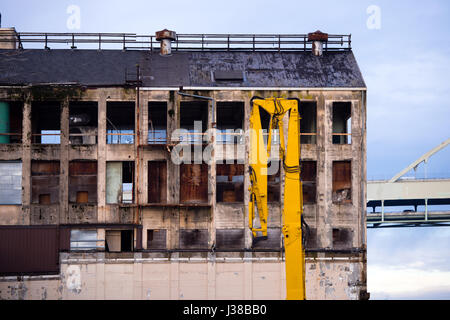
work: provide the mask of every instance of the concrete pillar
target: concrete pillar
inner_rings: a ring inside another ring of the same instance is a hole
[[[22,225],[30,225],[30,212],[31,190],[31,110],[32,104],[31,97],[28,93],[24,102],[23,108],[22,131],[22,216],[20,220]]]
[[[98,101],[98,133],[97,156],[97,163],[98,169],[97,178],[98,190],[97,188],[98,218],[98,223],[106,223],[106,124],[106,110],[107,106],[106,95],[103,91],[99,96]]]
[[[69,210],[68,199],[69,201],[68,188],[69,164],[69,102],[68,97],[61,102],[60,113],[60,132],[61,130],[60,139],[60,177],[59,181],[60,185],[60,191],[59,195],[60,201],[60,210],[59,223],[69,223]]]
[[[172,253],[170,259],[174,259],[174,261],[170,261],[170,274],[169,278],[170,284],[170,299],[173,300],[179,300],[179,263],[178,259],[179,257],[179,253]]]

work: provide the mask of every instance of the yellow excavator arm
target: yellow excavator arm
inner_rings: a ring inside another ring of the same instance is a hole
[[[283,228],[285,256],[287,300],[305,300],[305,267],[304,250],[302,242],[302,214],[303,206],[302,187],[300,177],[300,134],[299,99],[266,98],[255,97],[251,99],[249,171],[251,184],[250,190],[249,217],[249,226],[256,241],[267,239],[267,223],[268,219],[267,192],[268,161],[270,156],[273,134],[276,130],[279,134],[279,154],[284,173],[284,195],[283,218]],[[260,107],[270,115],[267,143],[266,147],[264,141],[264,133],[261,121]],[[288,128],[287,145],[285,146],[283,118],[288,115]]]

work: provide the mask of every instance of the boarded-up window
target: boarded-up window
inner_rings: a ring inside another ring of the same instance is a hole
[[[216,164],[216,202],[242,202],[244,197],[244,164]]]
[[[151,229],[147,230],[147,249],[159,249],[163,250],[167,248],[166,242],[166,238],[167,230],[165,229]]]
[[[269,165],[268,172],[269,173],[271,173],[272,169],[271,169],[273,165],[274,167],[278,169],[275,174],[272,174],[267,176],[268,198],[268,202],[279,202],[280,200],[280,173],[281,169],[279,160],[278,162],[272,161],[272,165]]]
[[[256,239],[253,240],[253,244],[252,247],[256,249],[275,249],[277,250],[281,248],[281,228],[268,228],[267,231],[267,239],[262,240]]]
[[[332,139],[334,144],[351,144],[351,102],[333,102],[333,117],[332,122],[333,135]]]
[[[21,204],[22,200],[22,162],[16,162],[0,161],[0,204]]]
[[[303,202],[306,204],[316,203],[316,161],[301,161],[301,177],[303,193]]]
[[[352,246],[353,237],[353,233],[351,229],[345,228],[333,228],[332,232],[333,240],[333,248],[338,249],[350,249]]]
[[[300,118],[301,116],[300,124],[301,140],[301,144],[316,144],[317,123],[317,119],[316,102],[301,102],[299,110],[300,110]]]
[[[97,203],[97,162],[93,161],[73,161],[69,163],[69,202],[74,203]]]
[[[202,164],[180,164],[180,202],[185,203],[189,203],[208,202],[208,165],[204,163]]]
[[[149,102],[148,107],[148,144],[165,144],[167,140],[167,102]]]
[[[126,161],[121,162],[106,162],[106,203],[110,204],[119,203],[133,203],[134,199],[134,162]]]
[[[133,251],[133,230],[106,230],[105,235],[106,240],[105,249],[108,252],[128,252]]]
[[[70,144],[77,145],[88,145],[97,143],[98,112],[96,102],[82,102],[78,101],[76,102],[71,102],[69,106],[69,140]]]
[[[130,144],[134,143],[135,117],[135,106],[134,102],[107,102],[107,144]]]
[[[32,203],[46,204],[50,204],[59,203],[59,191],[60,187],[59,183],[60,167],[60,163],[57,161],[32,161],[31,165]]]
[[[32,105],[32,116],[31,120],[32,124],[32,142],[40,144],[59,144],[61,131],[60,130],[60,121],[61,110],[59,102],[34,102]]]
[[[148,181],[147,185],[148,189],[148,203],[166,203],[167,199],[167,165],[166,161],[148,161]]]
[[[216,248],[220,250],[239,249],[243,249],[245,246],[245,229],[216,229]]]
[[[333,176],[332,195],[332,199],[334,203],[351,203],[352,199],[351,176],[351,161],[333,161],[332,176]]]
[[[180,229],[179,234],[179,245],[180,249],[203,249],[208,248],[208,229]]]

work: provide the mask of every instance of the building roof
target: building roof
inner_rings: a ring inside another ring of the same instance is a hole
[[[127,80],[134,80],[136,72],[136,65],[139,64],[144,87],[262,87],[341,88],[362,88],[366,86],[352,50],[324,52],[322,56],[315,56],[310,52],[263,52],[216,51],[174,52],[169,56],[162,56],[155,51],[132,50],[122,50],[34,49],[0,50],[0,85],[6,86],[17,85],[74,84],[86,86],[124,86]],[[215,79],[214,72],[226,72],[229,71],[243,71],[243,80],[239,81],[226,80],[220,81]]]

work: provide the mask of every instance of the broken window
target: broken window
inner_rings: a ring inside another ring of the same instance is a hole
[[[105,235],[106,241],[105,248],[106,252],[129,252],[133,251],[133,230],[106,230]]]
[[[107,102],[107,144],[134,144],[135,120],[135,106],[134,102]]]
[[[332,199],[334,203],[351,203],[352,199],[351,176],[351,161],[333,161],[332,176],[333,180],[332,189]]]
[[[22,109],[23,103],[16,102],[0,101],[0,144],[21,143],[22,141],[22,123],[23,113]]]
[[[60,169],[60,165],[59,161],[36,161],[34,159],[31,163],[31,180],[32,188],[31,192],[32,200],[31,202],[35,204],[52,204],[59,203],[59,191],[60,187],[59,183]]]
[[[183,141],[186,141],[192,143],[203,143],[203,133],[206,132],[208,125],[208,102],[204,101],[194,101],[192,102],[181,102],[180,115],[180,128],[188,131],[188,134],[179,138]]]
[[[300,118],[301,116],[300,125],[301,144],[316,144],[317,128],[317,106],[316,102],[304,102],[302,101],[300,105]]]
[[[148,181],[147,185],[148,191],[148,203],[166,203],[167,199],[167,164],[165,160],[161,161],[148,161]]]
[[[244,164],[216,164],[216,202],[243,202],[244,196]]]
[[[59,102],[34,102],[32,105],[32,143],[43,144],[60,144],[60,122],[61,110]]]
[[[332,139],[334,144],[351,144],[351,102],[333,102],[333,108],[332,115],[333,113],[332,121],[332,125],[333,135]]]
[[[208,229],[180,229],[180,233],[179,244],[180,249],[203,249],[208,248]]]
[[[69,106],[69,140],[70,144],[77,145],[91,145],[97,143],[98,111],[96,102],[71,102]]]
[[[110,204],[123,203],[134,203],[134,162],[128,161],[119,162],[121,161],[113,162],[106,162],[106,203]]]
[[[167,249],[166,240],[167,229],[148,229],[147,232],[147,249]]]
[[[97,162],[93,161],[71,161],[69,164],[69,203],[97,203]]]
[[[208,202],[208,165],[204,163],[200,164],[180,164],[180,203],[189,203]]]
[[[217,143],[228,144],[232,144],[243,143],[243,132],[244,110],[244,102],[218,102],[217,105]]]
[[[245,229],[216,229],[216,248],[220,250],[239,249],[243,249],[245,246]]]
[[[268,202],[279,202],[280,200],[280,173],[281,169],[280,165],[280,161],[278,161],[272,160],[268,166],[268,173],[269,173],[273,172],[276,168],[276,166],[278,166],[278,170],[273,174],[268,174],[267,177],[267,182]],[[272,166],[275,166],[275,169],[272,168]]]
[[[148,107],[148,144],[165,144],[167,141],[167,102],[149,102]]]
[[[12,162],[8,161],[0,161],[0,204],[22,204],[22,162],[16,161]]]
[[[301,165],[301,177],[303,193],[303,202],[306,204],[311,204],[316,203],[316,161],[300,161]]]
[[[97,246],[97,242],[100,242],[97,238],[97,230],[88,230],[84,229],[74,230],[74,229],[70,231],[70,250],[95,250],[103,247]]]
[[[353,233],[351,229],[345,228],[333,228],[332,230],[332,234],[333,240],[332,238],[333,248],[336,249],[347,249],[352,247],[353,235]]]

